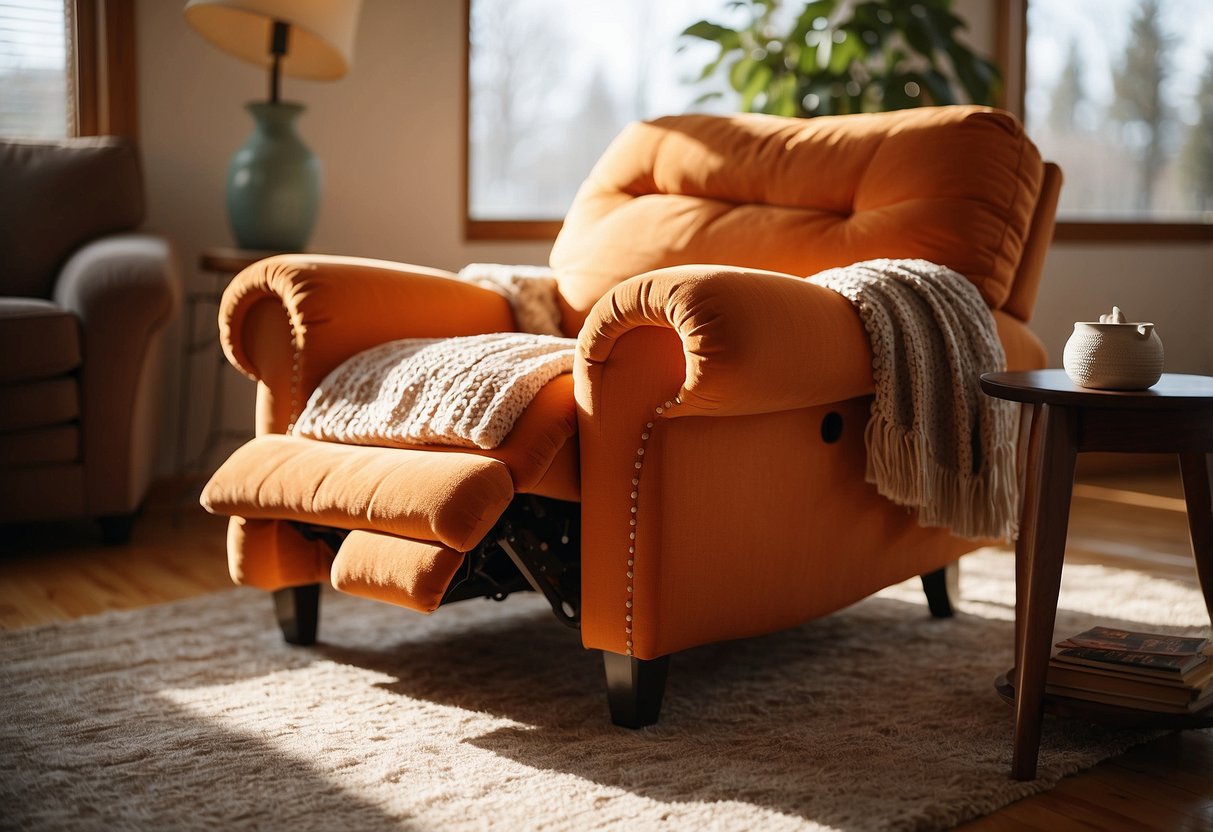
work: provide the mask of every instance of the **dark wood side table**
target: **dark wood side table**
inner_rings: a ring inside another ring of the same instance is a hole
[[[1019,780],[1035,779],[1043,710],[1128,724],[1181,728],[1213,726],[1213,705],[1196,714],[1181,716],[1110,707],[1045,695],[1046,675],[1053,639],[1076,458],[1079,452],[1177,453],[1179,459],[1195,563],[1206,606],[1213,621],[1213,485],[1210,478],[1213,449],[1213,377],[1165,374],[1155,386],[1145,391],[1099,391],[1076,386],[1061,369],[986,374],[981,377],[982,390],[994,397],[1019,402],[1031,410],[1031,425],[1024,485],[1023,506],[1016,556],[1015,669],[999,682],[1000,693],[1013,700],[1015,712],[1012,775]]]

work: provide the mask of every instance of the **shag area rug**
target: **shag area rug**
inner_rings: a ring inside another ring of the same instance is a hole
[[[931,620],[917,580],[892,588],[834,615],[773,636],[697,649],[674,657],[660,725],[636,732],[609,725],[600,657],[581,648],[577,634],[557,624],[538,597],[461,602],[426,618],[398,608],[330,593],[321,600],[321,645],[301,649],[281,642],[266,594],[244,590],[0,635],[0,828],[36,830],[624,830],[865,830],[946,828],[1052,786],[1058,779],[1156,735],[1047,718],[1038,781],[1020,784],[1009,778],[1012,711],[994,693],[992,681],[1011,661],[1014,559],[1004,550],[984,550],[963,560],[961,611],[951,620]],[[1064,635],[1099,622],[1188,633],[1208,633],[1202,600],[1190,586],[1094,566],[1069,565],[1057,628]]]

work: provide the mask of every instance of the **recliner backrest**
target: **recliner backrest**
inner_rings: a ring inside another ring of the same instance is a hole
[[[704,263],[773,270],[806,276],[827,268],[875,258],[921,258],[945,265],[969,277],[993,309],[1001,308],[1009,298],[1031,228],[1045,170],[1039,153],[1012,114],[984,107],[951,106],[872,114],[796,119],[753,114],[672,116],[631,125],[612,143],[579,190],[550,256],[565,303],[565,330],[575,334],[590,307],[614,285],[636,274],[669,266]]]

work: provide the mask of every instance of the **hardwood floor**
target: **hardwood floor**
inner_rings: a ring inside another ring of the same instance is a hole
[[[0,528],[0,630],[36,626],[109,610],[127,609],[230,588],[223,554],[226,523],[198,509],[194,496],[171,484],[162,484],[151,497],[128,547],[102,547],[98,529],[87,523]],[[1173,733],[1069,778],[1049,792],[1025,799],[958,828],[966,832],[1023,832],[1027,830],[1162,830],[1180,832],[1213,829],[1213,731]],[[1177,468],[1127,474],[1085,473],[1075,487],[1066,562],[1091,562],[1196,583]]]

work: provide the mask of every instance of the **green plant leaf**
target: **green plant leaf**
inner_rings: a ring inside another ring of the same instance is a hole
[[[745,111],[753,111],[753,103],[756,98],[767,89],[767,85],[771,80],[773,74],[771,68],[761,63],[756,63],[749,75],[742,90],[741,109]]]
[[[729,10],[747,9],[750,20],[735,29],[705,20],[690,25],[683,35],[719,44],[721,52],[702,69],[700,81],[724,73],[729,86],[737,93],[742,108],[782,114],[811,115],[901,108],[958,101],[961,89],[973,102],[989,104],[1000,81],[997,68],[955,38],[966,26],[951,10],[953,0],[810,0],[793,16],[775,14],[782,0],[721,0]],[[917,96],[906,93],[906,85],[911,82],[919,87]]]
[[[917,76],[917,80],[930,96],[932,103],[939,105],[948,105],[957,103],[948,79],[942,73],[935,69],[929,69]]]
[[[753,72],[758,63],[748,56],[743,54],[738,60],[733,63],[729,71],[729,82],[731,87],[739,93],[743,93]]]
[[[691,37],[723,44],[729,40],[736,42],[739,38],[739,32],[707,20],[700,20],[690,25],[680,33],[680,37]]]

